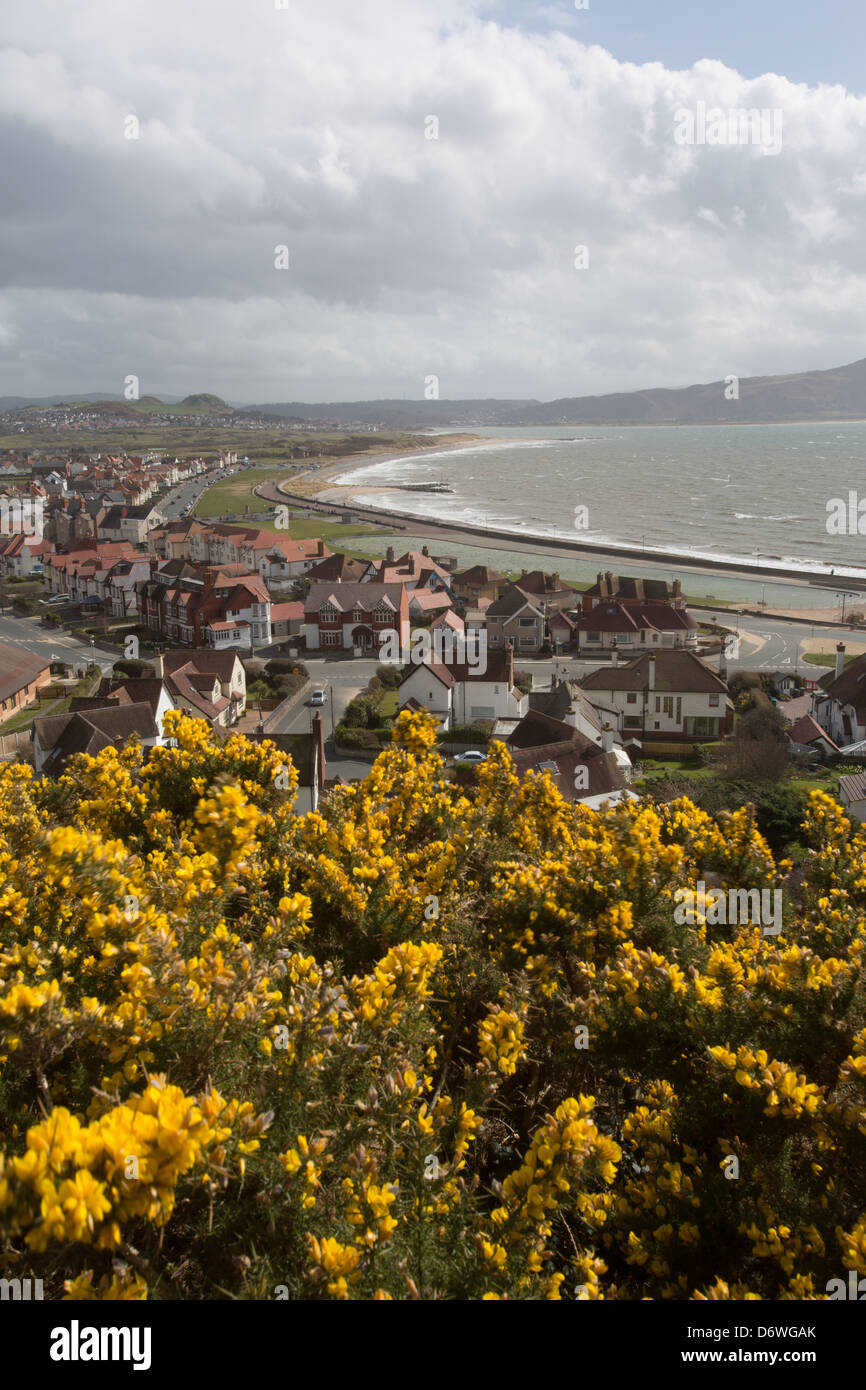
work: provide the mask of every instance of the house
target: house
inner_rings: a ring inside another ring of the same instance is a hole
[[[434,633],[440,630],[444,632],[450,631],[456,635],[465,635],[466,627],[464,621],[450,608],[439,613],[430,624],[430,632]]]
[[[45,557],[53,553],[53,544],[47,540],[18,533],[10,536],[0,535],[0,573],[4,577],[38,575],[42,573]]]
[[[311,566],[305,573],[311,583],[322,582],[330,583],[341,582],[356,583],[360,581],[368,569],[368,562],[354,559],[338,552]]]
[[[558,611],[549,618],[548,629],[551,643],[556,653],[561,652],[573,646],[576,640],[577,630],[577,619],[564,611]]]
[[[531,655],[538,653],[546,641],[544,612],[536,602],[529,599],[517,586],[511,585],[502,596],[488,606],[485,615],[489,650],[504,650],[512,642],[518,654]],[[468,613],[466,626],[470,626]]]
[[[529,572],[523,570],[520,577],[514,581],[515,586],[527,597],[533,600],[544,612],[549,613],[572,608],[576,600],[575,590],[561,584],[559,572],[548,573],[538,570]]]
[[[99,538],[111,541],[127,541],[140,546],[145,542],[148,531],[162,525],[166,519],[156,506],[148,502],[137,505],[112,506],[107,510],[99,524],[97,532]]]
[[[514,648],[488,654],[483,668],[466,662],[446,664],[429,661],[407,666],[398,688],[398,704],[400,709],[425,709],[437,717],[443,730],[470,724],[477,720],[517,720],[527,713],[529,706],[528,698],[514,684]]]
[[[796,751],[817,753],[822,759],[838,757],[841,751],[835,743],[810,715],[806,714],[797,719],[789,730],[789,736]]]
[[[266,532],[257,532],[255,538],[240,545],[240,559],[256,570],[267,583],[285,583],[312,570],[316,565],[332,555],[330,548],[320,539],[313,538],[296,540]]]
[[[484,565],[475,565],[450,577],[450,583],[455,599],[468,606],[478,606],[480,599],[495,601],[509,584],[507,576]]]
[[[361,581],[352,583],[313,583],[304,602],[304,624],[303,629],[307,650],[335,649],[376,652],[386,640],[400,652],[409,644],[410,626],[408,595],[402,583],[377,583]]]
[[[624,665],[619,664],[617,652],[613,653],[611,667],[593,672],[582,680],[582,687],[592,701],[597,697],[617,711],[619,732],[655,742],[681,740],[711,740],[720,738],[733,727],[733,705],[729,698],[726,683],[694,653],[683,650],[668,650],[645,653]]]
[[[163,741],[150,704],[141,703],[82,711],[78,710],[56,715],[35,718],[32,730],[32,749],[35,772],[40,776],[58,776],[69,758],[78,752],[94,756],[107,747],[124,745],[132,737],[136,737],[145,748],[155,747]]]
[[[440,615],[451,608],[451,597],[445,590],[432,591],[425,588],[416,588],[408,593],[410,617],[419,622]]]
[[[860,822],[866,821],[866,773],[842,775],[839,779],[839,800],[848,815]]]
[[[550,774],[563,797],[568,801],[588,805],[594,809],[606,802],[613,805],[624,799],[638,799],[628,788],[631,770],[630,760],[624,756],[624,766],[614,751],[612,730],[605,730],[601,744],[587,738],[572,726],[531,710],[520,721],[506,741],[516,771],[522,780],[531,772]]]
[[[616,731],[618,723],[618,710],[612,705],[605,705],[597,695],[592,700],[577,682],[554,676],[549,690],[532,690],[529,695],[529,711],[569,725],[594,742],[601,744],[603,731],[608,725]],[[615,732],[614,740],[615,746],[620,736]]]
[[[193,717],[206,717],[212,726],[227,727],[237,722],[246,709],[246,672],[237,651],[201,649],[193,651],[172,650],[157,655],[152,665],[156,678],[164,681],[176,708],[187,710]]]
[[[304,605],[302,601],[295,601],[282,603],[272,603],[270,612],[271,622],[271,639],[276,640],[290,636],[298,636],[301,632],[304,620]]]
[[[820,678],[817,689],[812,694],[812,715],[816,722],[840,748],[866,740],[866,653],[845,666],[845,645],[839,641],[836,648],[835,670]]]
[[[624,604],[617,602],[600,602],[589,611],[582,612],[576,620],[575,628],[578,650],[586,653],[608,651],[615,649],[655,646],[697,648],[697,622],[683,609],[677,609],[667,604]]]
[[[141,621],[148,628],[182,645],[192,647],[209,646],[220,649],[233,647],[252,652],[257,645],[268,645],[271,639],[270,595],[262,579],[242,565],[200,567],[178,560],[164,563],[145,583],[138,586]]]
[[[663,580],[617,576],[608,571],[604,573],[598,572],[596,584],[583,591],[581,602],[583,611],[588,612],[600,603],[612,601],[629,606],[633,604],[663,603],[682,610],[686,602],[678,579],[669,584]]]
[[[421,552],[410,551],[395,559],[394,548],[389,546],[384,560],[370,562],[362,576],[362,582],[391,583],[402,583],[410,593],[419,589],[432,590],[450,590],[452,578],[449,571],[430,558],[426,545]]]
[[[25,707],[37,698],[39,690],[50,682],[50,665],[43,657],[32,654],[23,647],[0,641],[0,724],[16,711]]]

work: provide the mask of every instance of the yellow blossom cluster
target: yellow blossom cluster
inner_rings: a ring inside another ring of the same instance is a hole
[[[844,1269],[866,1273],[866,989],[866,832],[824,794],[814,794],[792,860],[775,862],[749,805],[713,818],[687,801],[631,803],[595,812],[566,802],[546,773],[518,779],[505,746],[495,743],[471,786],[449,782],[429,716],[405,713],[364,781],[335,789],[314,814],[294,815],[295,773],[272,743],[214,737],[203,722],[170,713],[171,747],[113,749],[73,758],[54,784],[17,765],[0,767],[0,1229],[9,1262],[26,1258],[51,1297],[90,1299],[235,1297],[333,1299],[819,1299]],[[676,920],[676,892],[704,880],[735,889],[785,889],[784,931],[765,937],[759,925]]]

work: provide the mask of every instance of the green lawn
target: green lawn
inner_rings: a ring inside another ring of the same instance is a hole
[[[0,725],[0,735],[28,730],[36,717],[59,714],[68,712],[72,698],[90,695],[96,691],[101,677],[99,675],[81,678],[65,697],[44,702],[38,701],[17,712],[9,719]]]
[[[803,655],[802,660],[811,664],[829,668],[835,667],[836,657],[834,653],[808,653]],[[858,658],[856,655],[846,655],[844,659],[845,667]]]

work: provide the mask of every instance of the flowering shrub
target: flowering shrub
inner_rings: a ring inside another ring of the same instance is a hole
[[[0,770],[0,1245],[4,1274],[26,1270],[44,1279],[47,1297],[98,1298],[815,1299],[843,1269],[866,1275],[866,992],[866,832],[824,794],[813,794],[802,833],[810,845],[805,875],[772,856],[748,807],[712,818],[684,799],[658,806],[641,801],[596,813],[565,803],[547,775],[518,780],[504,746],[495,743],[469,795],[446,781],[430,718],[404,714],[364,783],[336,789],[317,814],[293,816],[294,781],[276,747],[235,736],[217,745],[202,722],[169,715],[177,747],[78,755],[58,783],[40,782],[19,765]],[[711,875],[725,887],[785,889],[783,932],[767,938],[757,926],[676,923],[674,893]]]

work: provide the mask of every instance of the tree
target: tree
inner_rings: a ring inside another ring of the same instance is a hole
[[[736,723],[734,736],[726,750],[727,769],[729,776],[779,782],[788,772],[790,767],[790,743],[787,722],[775,706],[768,703],[741,714]]]

